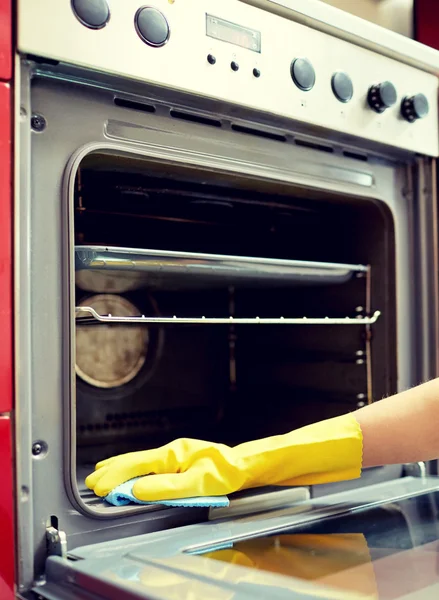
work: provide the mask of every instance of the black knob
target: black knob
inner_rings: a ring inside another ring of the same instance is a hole
[[[259,78],[261,74],[260,70],[256,68],[254,68],[253,71],[253,75],[255,78]]]
[[[404,98],[401,104],[401,113],[404,118],[405,119],[410,122],[413,122],[419,119],[423,118],[428,115],[429,109],[429,104],[427,98],[422,94],[416,94],[416,95],[409,97]]]
[[[353,94],[353,84],[351,78],[345,73],[340,71],[333,74],[331,81],[332,90],[337,99],[341,102],[345,103],[349,102],[352,98]]]
[[[209,64],[214,65],[216,62],[216,57],[211,54],[210,53],[207,57],[207,62],[208,60]]]
[[[73,11],[78,20],[85,26],[91,29],[101,29],[106,25],[110,17],[110,11],[106,0],[71,0],[71,6]]]
[[[292,78],[294,82],[297,87],[304,91],[309,91],[313,88],[315,83],[316,77],[315,71],[310,61],[306,58],[297,58],[290,64],[290,73]]]
[[[239,64],[237,62],[233,61],[231,63],[231,69],[236,72],[237,71],[239,70]]]
[[[168,23],[164,15],[158,10],[152,7],[143,7],[138,10],[135,16],[135,27],[140,38],[147,44],[154,47],[159,47],[164,45],[168,40],[170,35],[170,31]]]
[[[371,108],[380,114],[395,104],[397,99],[397,93],[393,84],[388,81],[372,86],[369,90],[368,95],[368,102]]]

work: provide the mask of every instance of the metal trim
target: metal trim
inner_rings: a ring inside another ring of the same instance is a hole
[[[348,13],[318,0],[239,0],[242,2],[259,8],[347,41],[352,42],[359,46],[373,51],[406,64],[436,75],[439,73],[439,52],[422,44],[397,33]]]

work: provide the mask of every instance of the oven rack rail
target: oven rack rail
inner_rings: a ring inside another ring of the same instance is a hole
[[[75,269],[76,285],[81,289],[98,292],[111,286],[113,292],[144,288],[157,289],[171,289],[210,288],[214,286],[254,286],[278,285],[287,286],[344,284],[355,275],[366,276],[370,267],[359,264],[330,263],[310,261],[171,251],[162,250],[96,246],[75,246]]]
[[[100,315],[93,307],[84,306],[75,308],[76,325],[81,325],[101,323],[112,324],[183,324],[196,325],[200,324],[223,325],[249,325],[253,324],[268,325],[371,325],[375,323],[381,315],[380,311],[375,311],[372,316],[362,316],[339,318],[323,317],[325,318],[309,318],[305,317],[295,318],[280,317],[274,318],[266,318],[252,317],[248,318],[224,317],[217,318],[211,317],[179,317],[175,316],[169,317],[159,316],[149,317],[144,315],[140,316],[128,316]]]

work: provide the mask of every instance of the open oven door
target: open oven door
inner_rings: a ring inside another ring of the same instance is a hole
[[[60,540],[55,536],[49,545],[52,555],[47,559],[46,582],[33,590],[46,600],[156,599],[163,600],[181,598],[243,599],[271,598],[308,599],[372,599],[434,598],[439,596],[439,521],[439,481],[435,478],[407,478],[310,500],[304,490],[296,489],[296,499],[287,492],[283,506],[259,512],[263,504],[254,495],[253,502],[232,502],[230,509],[212,510],[209,522],[78,548],[62,555]]]

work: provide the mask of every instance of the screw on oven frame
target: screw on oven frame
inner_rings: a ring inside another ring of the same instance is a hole
[[[37,114],[33,114],[31,118],[31,127],[34,131],[39,132],[40,132],[44,131],[47,125],[46,119],[41,115]]]
[[[38,457],[41,458],[45,456],[47,454],[48,448],[47,444],[43,441],[37,441],[33,443],[32,448],[32,453],[34,457]]]

